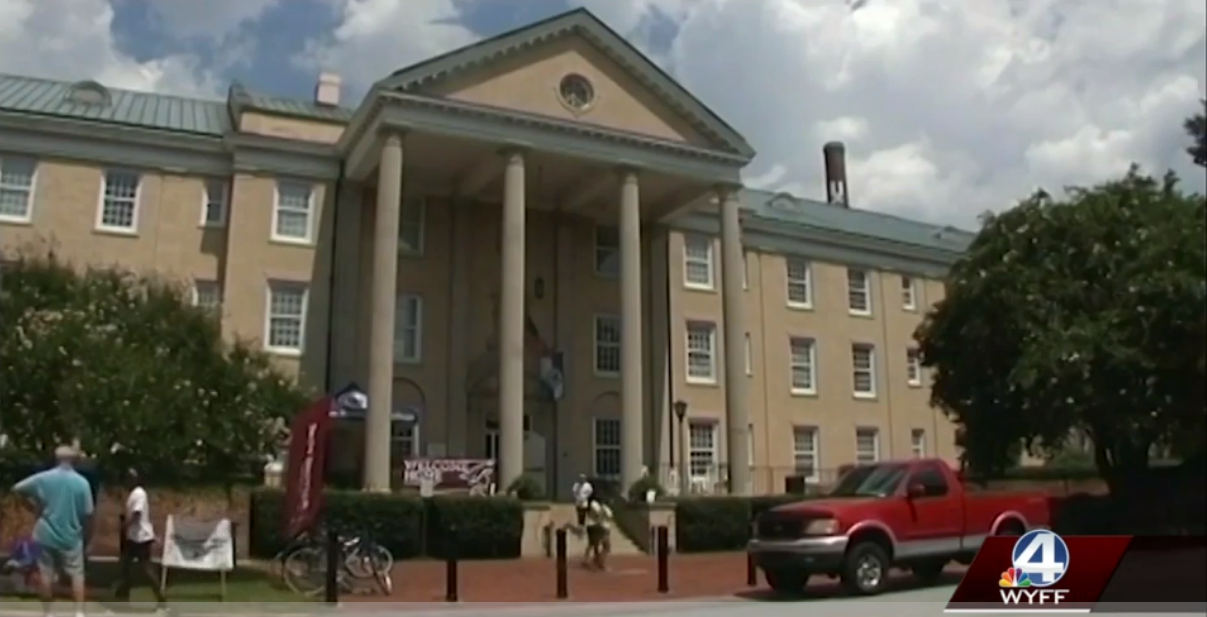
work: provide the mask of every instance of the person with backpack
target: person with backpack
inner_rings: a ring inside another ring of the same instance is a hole
[[[595,568],[602,571],[607,569],[607,559],[611,549],[610,537],[613,518],[613,511],[593,494],[589,499],[587,511],[587,535],[588,539],[587,558],[587,566]]]

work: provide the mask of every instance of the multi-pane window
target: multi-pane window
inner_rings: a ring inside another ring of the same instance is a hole
[[[868,271],[860,269],[848,268],[847,275],[849,312],[853,314],[867,315],[872,312],[870,277]]]
[[[0,220],[19,222],[27,222],[31,220],[33,198],[37,161],[33,159],[6,155],[0,158]]]
[[[926,439],[925,430],[921,429],[911,429],[911,447],[913,458],[924,458],[927,456],[926,445]]]
[[[750,333],[746,333],[744,339],[744,354],[745,372],[748,376],[753,375],[752,344]]]
[[[859,465],[868,465],[876,463],[880,460],[880,443],[879,430],[875,428],[856,428],[856,463]]]
[[[713,383],[716,379],[715,360],[716,327],[714,323],[693,321],[687,323],[687,380],[693,382]]]
[[[312,234],[312,212],[314,204],[313,186],[307,183],[292,181],[278,181],[276,191],[276,202],[274,206],[273,239],[296,242],[309,242]]]
[[[812,295],[811,264],[803,258],[792,257],[787,259],[786,265],[787,271],[787,301],[789,306],[801,308],[808,308],[812,306],[813,299]]]
[[[194,305],[200,308],[211,311],[219,311],[222,302],[221,293],[221,287],[217,281],[198,280],[194,282],[192,293],[192,300]]]
[[[600,275],[611,278],[618,276],[619,270],[619,233],[617,227],[603,226],[596,226],[594,237],[594,254],[595,272]]]
[[[397,296],[395,306],[394,347],[396,361],[408,363],[416,363],[421,361],[422,357],[423,305],[422,296],[404,293]]]
[[[799,427],[793,427],[793,452],[795,473],[804,477],[809,480],[816,481],[819,475],[819,433],[816,427]]]
[[[228,185],[220,180],[207,180],[204,184],[204,189],[202,199],[202,226],[219,227],[226,225],[228,216]]]
[[[600,315],[595,317],[594,331],[595,329],[595,370],[597,374],[610,376],[619,374],[621,362],[621,322],[619,317],[608,315]]]
[[[916,301],[916,281],[912,277],[906,276],[901,276],[902,294],[902,309],[911,311],[916,310],[917,306]]]
[[[396,419],[391,422],[391,457],[393,461],[400,461],[419,456],[419,425],[414,421],[406,422]]]
[[[301,353],[303,346],[308,293],[305,285],[295,283],[273,282],[269,286],[266,326],[266,346],[269,350],[280,353]]]
[[[688,438],[689,460],[689,476],[694,479],[714,478],[717,466],[716,424],[709,422],[690,422]]]
[[[138,213],[138,200],[140,177],[137,173],[121,171],[109,171],[105,173],[97,228],[109,231],[131,232],[136,230]]]
[[[744,290],[749,290],[749,260],[750,252],[744,252],[743,257],[742,286]]]
[[[792,337],[790,341],[790,355],[791,389],[793,393],[802,394],[816,394],[816,343],[812,338]]]
[[[426,200],[421,198],[407,198],[402,203],[400,214],[398,238],[399,242],[398,249],[400,253],[419,255],[424,252],[425,236]]]
[[[863,344],[852,345],[853,391],[856,397],[874,397],[876,393],[875,378],[875,351],[873,345]]]
[[[911,348],[906,350],[906,376],[907,384],[911,386],[920,386],[922,382],[922,370],[920,353],[918,349]]]
[[[714,263],[712,239],[708,236],[694,235],[686,235],[684,239],[684,267],[685,285],[689,287],[707,289],[712,289],[714,284]]]
[[[599,477],[606,478],[616,478],[620,476],[621,470],[621,421],[617,419],[605,418],[595,418],[594,423],[593,446],[594,453],[593,458],[594,474]]]

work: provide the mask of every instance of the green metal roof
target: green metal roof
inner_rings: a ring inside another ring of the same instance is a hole
[[[241,84],[237,82],[230,87],[229,99],[237,109],[262,111],[275,114],[315,120],[341,123],[349,121],[355,113],[355,108],[323,105],[309,101],[270,96],[248,90]]]
[[[744,209],[760,218],[792,225],[801,225],[902,244],[958,253],[966,250],[975,236],[973,232],[949,226],[941,226],[872,211],[849,208],[820,201],[796,197],[789,194],[747,189],[742,192],[741,199]]]
[[[107,88],[93,82],[72,83],[35,78],[0,74],[0,110],[156,129],[184,133],[219,136],[229,131],[231,127],[230,115],[224,101],[196,99]],[[77,88],[88,89],[102,88],[107,94],[108,102],[99,104],[73,102],[72,95]]]

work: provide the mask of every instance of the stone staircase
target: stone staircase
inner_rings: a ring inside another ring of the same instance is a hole
[[[567,551],[568,561],[580,560],[587,547],[587,539],[585,529],[580,530],[577,526],[576,510],[573,504],[551,503],[547,521],[549,532],[548,556],[554,555],[555,547],[555,530],[563,527],[567,529]],[[614,522],[611,534],[612,555],[635,555],[644,554]]]

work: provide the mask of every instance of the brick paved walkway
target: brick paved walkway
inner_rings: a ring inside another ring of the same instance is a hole
[[[583,569],[577,561],[571,560],[568,570],[568,588],[571,601],[590,602],[647,601],[666,599],[737,597],[752,599],[770,599],[770,593],[760,575],[757,587],[746,586],[746,559],[743,553],[712,554],[671,556],[669,567],[669,594],[657,592],[657,568],[655,558],[648,556],[614,556],[610,561],[610,572],[600,572]],[[464,602],[539,602],[556,600],[556,571],[553,559],[522,559],[501,561],[468,561],[459,563],[459,599]],[[342,601],[439,602],[445,600],[446,586],[445,564],[440,561],[405,561],[396,565],[393,575],[394,593],[389,599],[379,594],[345,596]],[[810,584],[810,595],[831,596],[840,594],[835,582],[817,576]],[[952,569],[954,579],[945,581],[950,584],[958,581],[963,568]],[[908,587],[912,582],[906,576],[898,585]]]

